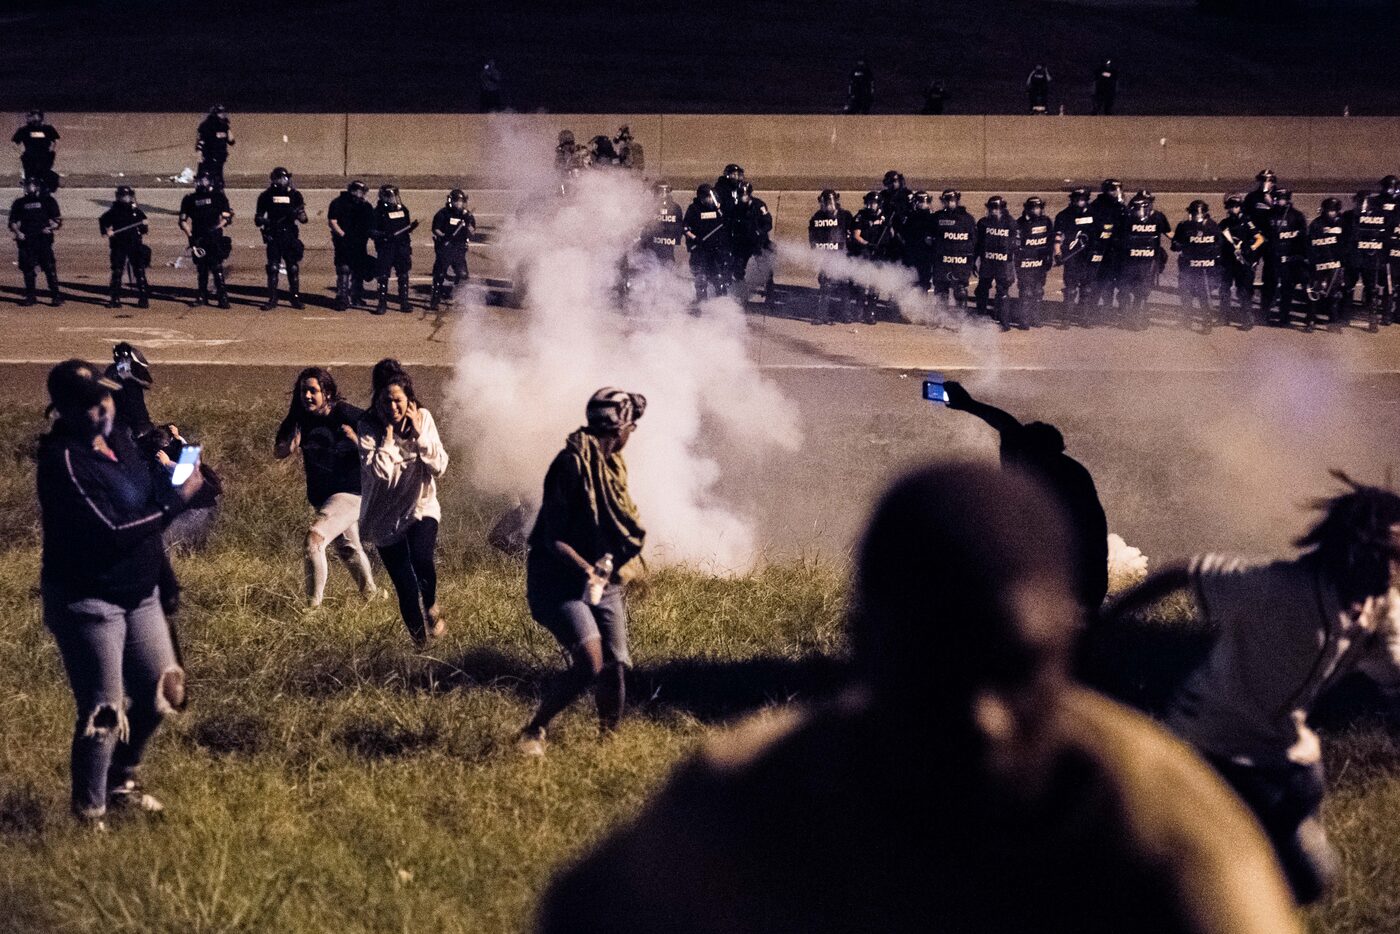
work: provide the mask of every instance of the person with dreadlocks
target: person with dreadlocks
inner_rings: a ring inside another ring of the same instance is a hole
[[[1392,671],[1400,665],[1400,596],[1393,587],[1400,560],[1400,494],[1357,483],[1338,471],[1332,472],[1347,488],[1336,496],[1314,502],[1322,517],[1295,543],[1302,551],[1297,557],[1258,561],[1222,554],[1199,555],[1185,565],[1163,569],[1120,598],[1105,616],[1105,624],[1180,590],[1188,591],[1211,630],[1219,633],[1207,659],[1181,686],[1169,710],[1167,725],[1201,752],[1255,813],[1274,846],[1298,902],[1305,904],[1319,899],[1337,873],[1337,859],[1327,841],[1319,814],[1325,787],[1319,739],[1307,723],[1311,708],[1330,686],[1360,666],[1382,663]]]
[[[645,568],[641,556],[645,533],[628,489],[627,469],[621,453],[647,406],[643,395],[608,387],[598,390],[586,404],[586,425],[571,433],[546,473],[540,511],[529,537],[526,595],[532,617],[551,632],[571,658],[570,668],[545,692],[537,712],[521,732],[517,746],[523,756],[543,756],[547,729],[552,720],[593,685],[601,731],[606,735],[618,727],[625,705],[625,671],[630,666],[623,584]]]

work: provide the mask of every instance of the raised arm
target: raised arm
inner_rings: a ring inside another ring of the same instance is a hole
[[[949,399],[947,408],[968,412],[984,421],[1001,434],[1019,429],[1022,425],[1016,418],[1005,411],[974,399],[960,383],[955,381],[945,381],[944,387]]]

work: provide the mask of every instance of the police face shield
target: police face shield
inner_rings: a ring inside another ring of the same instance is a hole
[[[835,196],[829,193],[825,193],[819,196],[818,203],[820,210],[826,213],[835,213],[837,205]]]
[[[116,200],[120,203],[130,205],[135,203],[135,196],[134,191],[127,189],[121,189],[116,194]]]
[[[196,177],[195,184],[197,189],[202,190],[209,190],[212,186],[212,180],[210,176],[206,174],[201,174]]]
[[[368,194],[368,190],[367,186],[359,182],[354,182],[346,189],[351,195],[363,201],[367,199]]]
[[[1024,211],[1027,216],[1034,217],[1041,217],[1044,213],[1044,204],[1035,200],[1034,202],[1027,202],[1024,207]]]
[[[37,111],[31,111],[26,114],[26,122],[30,125],[37,125],[43,123],[44,113]]]
[[[283,189],[287,189],[291,187],[291,178],[289,174],[282,173],[273,177],[272,182],[274,186]]]
[[[1004,201],[997,199],[989,201],[986,206],[989,216],[999,219],[1004,215],[1006,207]]]

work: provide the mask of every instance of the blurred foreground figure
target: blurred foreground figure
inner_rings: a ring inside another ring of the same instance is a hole
[[[1233,556],[1211,554],[1195,557],[1188,566],[1164,569],[1118,600],[1106,622],[1178,590],[1189,590],[1210,627],[1219,633],[1210,655],[1176,696],[1166,724],[1202,752],[1254,811],[1274,845],[1299,902],[1319,899],[1337,873],[1336,858],[1326,839],[1319,812],[1325,789],[1320,742],[1306,722],[1313,706],[1326,690],[1349,672],[1361,669],[1393,683],[1400,664],[1400,595],[1392,588],[1400,558],[1400,496],[1387,490],[1357,484],[1338,473],[1348,490],[1317,505],[1323,516],[1296,544],[1305,551],[1295,558],[1253,562]]]
[[[680,770],[636,822],[555,883],[543,906],[542,931],[800,932],[1297,932],[1288,896],[1266,844],[1242,807],[1199,760],[1144,718],[1069,682],[1067,655],[1078,618],[1066,527],[1054,502],[1024,477],[979,466],[928,467],[901,480],[878,505],[861,549],[851,625],[855,675],[850,689],[828,707],[766,716],[717,741]]]

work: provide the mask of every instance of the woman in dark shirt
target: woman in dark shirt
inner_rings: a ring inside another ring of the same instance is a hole
[[[593,395],[586,408],[587,426],[572,433],[546,473],[541,509],[530,536],[527,563],[527,600],[533,618],[550,631],[571,656],[571,667],[547,690],[535,716],[523,729],[517,746],[523,755],[543,756],[547,727],[554,717],[594,685],[600,727],[605,734],[617,728],[625,705],[624,676],[630,660],[627,643],[627,620],[622,584],[641,567],[640,554],[645,534],[627,488],[627,471],[621,454],[647,404],[642,395],[606,387]]]
[[[51,369],[47,386],[56,421],[39,443],[37,481],[43,536],[41,582],[45,623],[57,641],[78,708],[72,746],[72,807],[78,818],[100,825],[108,806],[127,806],[154,813],[164,807],[137,784],[137,768],[164,715],[183,704],[184,681],[161,604],[158,583],[164,561],[162,530],[203,486],[198,468],[181,487],[173,487],[136,448],[126,432],[112,432],[115,409],[111,393],[118,385],[84,360],[69,360]]]
[[[361,543],[358,524],[361,501],[361,477],[355,426],[365,413],[340,397],[332,374],[320,367],[308,367],[299,374],[294,385],[290,409],[277,431],[273,456],[282,460],[300,448],[303,456],[308,501],[317,512],[305,539],[305,575],[308,604],[312,609],[321,605],[328,576],[326,549],[330,542],[367,600],[377,593],[372,570]]]

